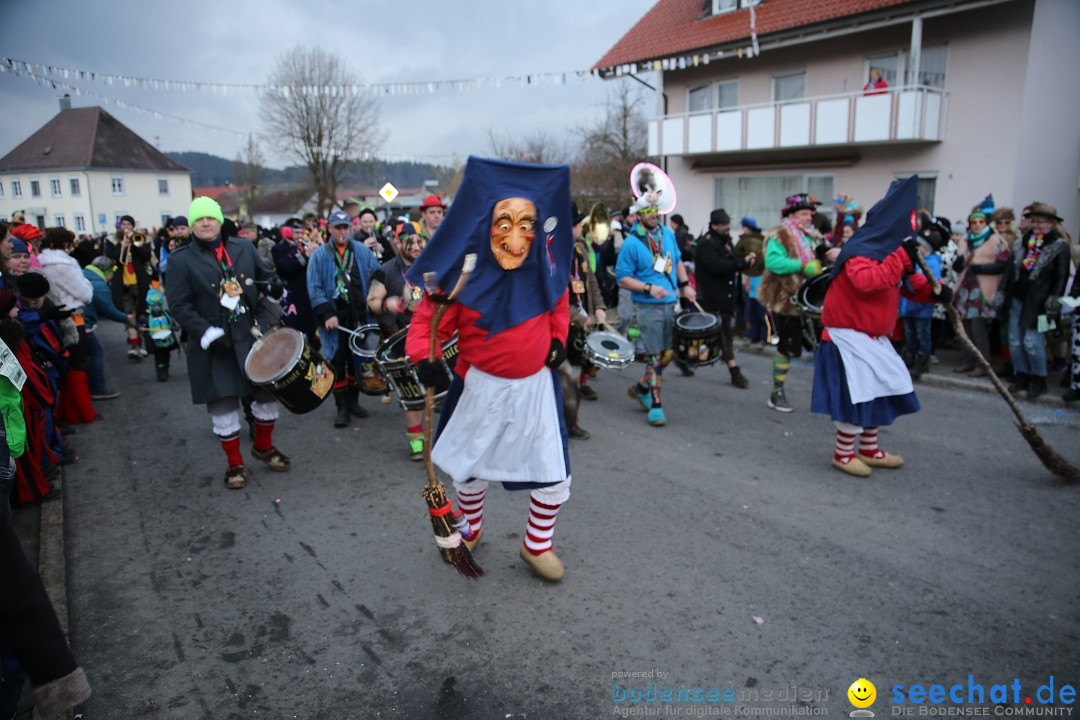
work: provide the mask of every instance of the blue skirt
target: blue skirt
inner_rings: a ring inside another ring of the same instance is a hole
[[[920,410],[920,404],[914,392],[901,395],[887,396],[856,404],[851,401],[841,353],[831,341],[823,341],[816,352],[814,378],[811,408],[812,412],[829,415],[833,420],[863,427],[884,426],[890,425],[900,415],[915,413]]]

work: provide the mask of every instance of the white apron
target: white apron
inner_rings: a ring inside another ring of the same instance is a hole
[[[451,416],[439,435],[432,452],[432,460],[457,483],[473,478],[505,482],[560,482],[567,479],[559,420],[551,370],[545,367],[531,377],[516,379],[499,378],[471,366],[464,379],[464,388]]]
[[[851,401],[856,404],[870,401],[880,397],[904,395],[915,391],[908,369],[886,336],[873,338],[865,333],[852,329],[841,329],[827,328],[830,337],[840,352],[842,358]]]

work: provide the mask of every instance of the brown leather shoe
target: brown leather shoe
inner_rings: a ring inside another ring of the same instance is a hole
[[[360,381],[360,386],[365,394],[376,394],[388,391],[388,385],[384,379],[377,375],[363,376]]]
[[[559,581],[564,577],[565,571],[563,564],[554,552],[550,549],[539,555],[533,555],[523,544],[520,549],[520,555],[533,569],[538,575],[545,579],[552,581]]]
[[[858,477],[869,477],[873,471],[867,464],[857,457],[852,456],[847,462],[841,462],[833,458],[832,465],[839,470],[850,475]]]
[[[251,456],[262,461],[273,471],[282,472],[289,470],[291,467],[291,460],[283,453],[275,447],[272,447],[268,450],[259,450],[252,447]]]
[[[237,465],[233,466],[229,466],[225,475],[225,484],[228,489],[241,489],[245,487],[246,483],[246,468],[242,465]]]
[[[882,451],[883,455],[880,457],[874,457],[859,453],[858,457],[862,462],[871,467],[878,467],[894,469],[901,467],[904,463],[903,457]]]

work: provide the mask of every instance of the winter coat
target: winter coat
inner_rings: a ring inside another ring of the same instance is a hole
[[[804,282],[803,265],[796,244],[806,242],[813,244],[814,236],[810,234],[808,242],[802,238],[792,238],[786,225],[779,225],[771,230],[765,242],[765,269],[758,290],[758,299],[765,308],[774,312],[790,316],[798,316],[801,310],[791,299]]]
[[[242,302],[245,312],[229,322],[229,312],[220,303],[222,272],[214,250],[194,240],[170,254],[167,299],[172,316],[188,333],[187,360],[193,404],[206,404],[222,398],[251,396],[254,390],[243,370],[246,358],[254,342],[252,331],[258,299],[257,286],[244,284],[247,278],[264,281],[275,277],[258,256],[251,242],[242,238],[227,238],[225,247],[242,290]],[[232,347],[218,350],[202,348],[200,341],[209,327],[224,329]]]
[[[316,342],[315,322],[307,289],[306,272],[307,258],[303,253],[298,243],[288,240],[282,240],[274,244],[271,250],[274,268],[286,287],[286,292],[281,302],[282,312],[281,319],[284,325],[298,330],[306,334],[311,342]]]
[[[966,275],[971,274],[977,276],[977,280],[982,296],[989,301],[994,297],[1000,285],[1003,273],[1007,270],[1009,264],[1007,260],[1003,261],[996,260],[999,254],[1003,255],[1008,246],[1005,239],[996,233],[992,233],[985,242],[967,256],[958,256],[954,262],[960,265],[953,269],[959,273],[955,285],[958,289],[963,283]]]
[[[1044,240],[1044,244],[1039,256],[1028,275],[1028,282],[1019,320],[1021,328],[1036,329],[1039,315],[1047,314],[1054,315],[1060,312],[1060,297],[1064,292],[1071,268],[1071,258],[1069,246],[1056,232],[1051,231]],[[1026,250],[1026,243],[1031,234],[1030,230],[1015,246],[1010,268],[1006,270],[1000,287],[993,300],[993,306],[1003,318],[1010,312],[1011,302],[1016,285],[1020,278],[1022,263]]]
[[[85,304],[82,309],[87,329],[97,325],[99,314],[107,318],[122,323],[127,321],[127,316],[113,303],[111,293],[102,271],[96,267],[90,266],[83,269],[83,274],[92,287],[92,301]]]
[[[39,256],[43,272],[48,279],[51,287],[50,294],[58,306],[77,311],[81,307],[91,302],[93,295],[93,289],[76,260],[62,250],[48,249],[42,251]]]
[[[919,302],[902,295],[900,302],[899,316],[904,318],[925,319],[933,319],[934,303]],[[925,256],[926,263],[935,277],[940,281],[942,268],[940,256],[934,253]],[[922,273],[921,269],[917,269],[917,273]]]
[[[331,241],[314,250],[308,261],[307,276],[308,293],[313,311],[317,320],[321,325],[327,318],[337,316],[334,294],[336,283],[336,267],[334,259],[335,250]],[[351,270],[352,292],[359,292],[355,297],[362,314],[360,325],[371,321],[367,314],[366,298],[370,284],[370,278],[379,267],[374,255],[366,246],[353,240],[349,240],[349,247],[355,260]],[[322,342],[322,352],[328,358],[333,358],[342,333],[319,328],[319,336]]]
[[[145,297],[149,288],[150,276],[149,267],[153,257],[151,243],[147,242],[140,247],[131,246],[131,259],[136,279],[137,297],[136,316],[145,315]],[[123,272],[124,268],[119,266],[119,260],[122,248],[119,239],[115,236],[110,236],[104,244],[104,255],[116,262],[118,266],[111,282],[114,303],[119,307],[123,307]]]
[[[732,238],[727,234],[719,234],[711,229],[697,241],[695,257],[695,271],[699,304],[704,310],[717,313],[735,314],[741,286],[739,272],[749,267],[747,260],[737,261],[733,253]]]

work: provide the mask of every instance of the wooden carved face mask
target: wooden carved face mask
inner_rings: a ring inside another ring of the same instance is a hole
[[[530,200],[516,197],[501,200],[495,205],[492,222],[491,239],[491,246],[497,262],[505,270],[513,270],[521,266],[528,256],[534,238],[537,221],[537,213],[535,205]]]

